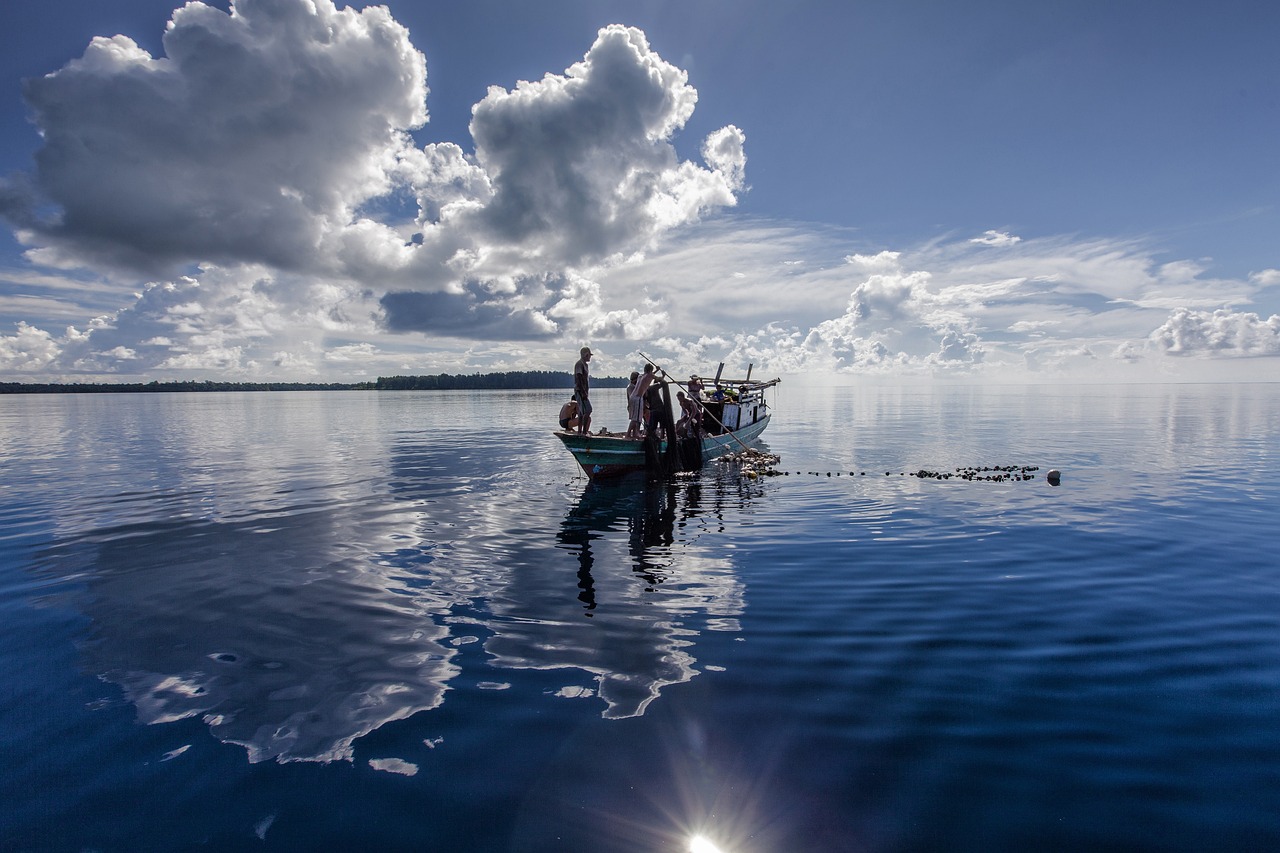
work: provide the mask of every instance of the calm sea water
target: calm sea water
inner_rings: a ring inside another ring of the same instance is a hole
[[[816,390],[781,386],[765,443],[788,475],[749,481],[725,464],[668,484],[589,485],[551,434],[561,393],[281,393],[0,397],[0,850],[270,849],[531,851],[1280,850],[1280,562],[1276,558],[1280,385]],[[906,471],[1036,464],[1037,480],[1006,483],[920,480]],[[622,392],[600,391],[596,425],[624,427]],[[1043,479],[1049,467],[1064,472],[1056,489]]]

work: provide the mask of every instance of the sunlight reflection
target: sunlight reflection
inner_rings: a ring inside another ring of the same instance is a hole
[[[689,853],[722,853],[721,849],[709,839],[702,835],[695,835],[690,839],[689,846]]]

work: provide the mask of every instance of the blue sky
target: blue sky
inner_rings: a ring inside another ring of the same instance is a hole
[[[394,374],[568,368],[579,345],[592,344],[598,373],[625,374],[645,351],[682,370],[750,362],[769,373],[831,381],[1259,380],[1280,376],[1280,7],[1255,3],[768,3],[739,0],[419,3],[340,7],[327,0],[246,0],[185,6],[151,0],[9,0],[0,10],[0,377],[8,381],[182,379],[350,380]]]

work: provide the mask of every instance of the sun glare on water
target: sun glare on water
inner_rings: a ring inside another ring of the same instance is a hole
[[[723,851],[714,843],[702,835],[695,835],[690,840],[688,849],[690,853],[723,853]]]

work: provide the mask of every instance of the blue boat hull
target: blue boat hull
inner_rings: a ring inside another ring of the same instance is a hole
[[[583,435],[558,430],[555,435],[561,440],[590,479],[613,477],[646,469],[644,441],[612,435]],[[706,460],[730,451],[739,450],[760,436],[771,419],[771,415],[765,415],[756,422],[724,434],[702,437],[702,458]],[[663,451],[666,447],[666,441],[660,443]]]

